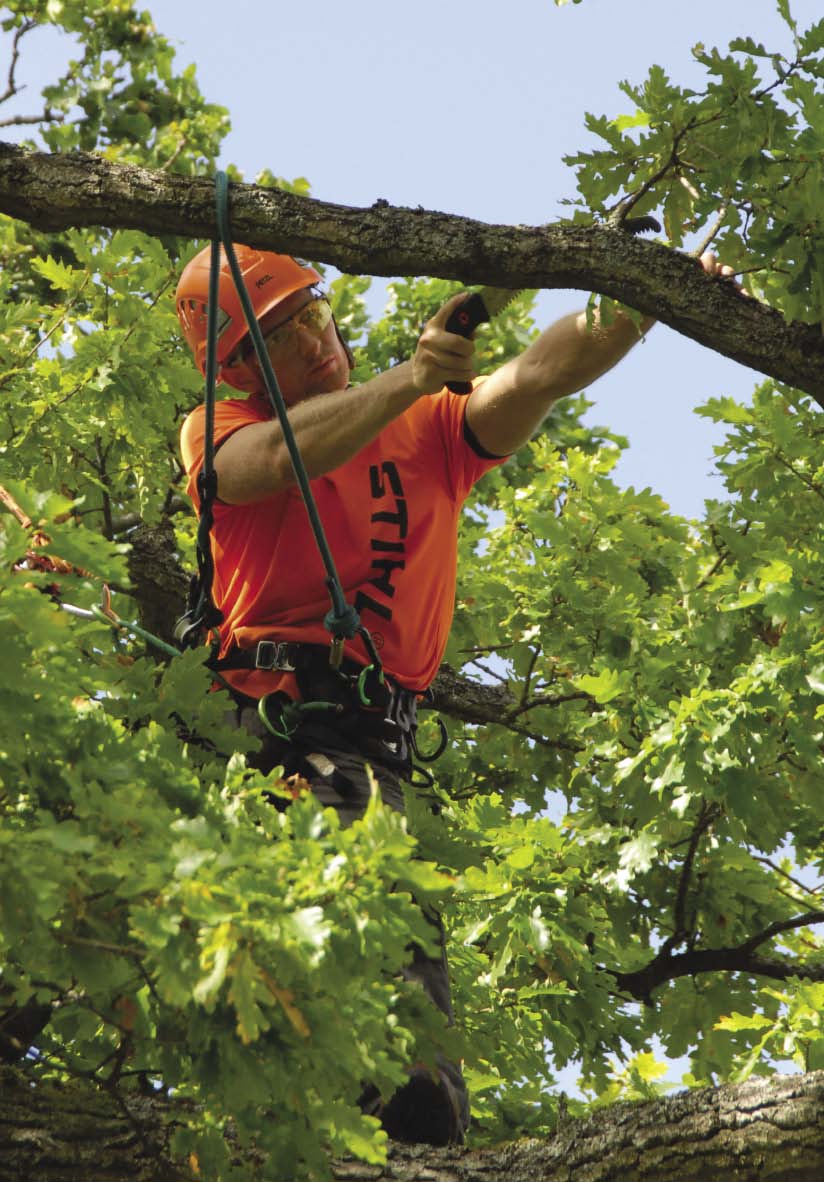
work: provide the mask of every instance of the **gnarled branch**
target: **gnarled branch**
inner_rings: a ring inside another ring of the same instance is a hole
[[[735,1178],[743,1182],[818,1182],[824,1172],[824,1123],[819,1119],[824,1098],[824,1071],[804,1075],[754,1079],[744,1084],[689,1091],[648,1103],[613,1104],[584,1120],[565,1120],[552,1137],[478,1149],[391,1146],[386,1166],[343,1160],[332,1164],[333,1176],[341,1182],[525,1182],[539,1178],[546,1182],[610,1182],[618,1177],[644,1182],[700,1182],[711,1177]],[[82,1083],[64,1087],[49,1085],[33,1088],[23,1072],[6,1069],[0,1076],[0,1182],[18,1182],[22,1178],[67,1182],[81,1177],[87,1182],[127,1177],[138,1182],[181,1182],[192,1177],[191,1165],[170,1160],[168,1144],[169,1121],[187,1117],[186,1106],[162,1096],[128,1095],[119,1105],[113,1097]],[[254,1153],[236,1162],[240,1177],[260,1177],[261,1159]]]
[[[611,225],[518,227],[489,224],[433,211],[392,207],[381,203],[369,208],[348,207],[253,185],[231,185],[231,218],[234,238],[254,246],[279,250],[331,263],[344,272],[387,276],[421,274],[513,288],[573,288],[605,294],[659,320],[713,350],[810,394],[824,407],[824,338],[818,326],[786,322],[778,312],[740,294],[731,283],[707,276],[695,260],[655,242],[644,242]],[[94,225],[207,238],[215,233],[214,185],[210,177],[191,178],[108,161],[85,153],[46,154],[0,143],[0,211],[48,231]]]

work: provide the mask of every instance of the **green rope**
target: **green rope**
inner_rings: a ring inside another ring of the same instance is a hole
[[[134,634],[149,642],[160,651],[171,657],[176,657],[180,655],[180,650],[167,643],[160,638],[144,629],[134,621],[127,622],[108,614],[95,604],[90,611],[91,617],[116,629],[116,630]]]
[[[190,592],[188,609],[176,626],[175,634],[182,647],[194,646],[200,643],[202,632],[214,629],[223,621],[223,615],[215,606],[212,595],[214,576],[214,561],[210,541],[214,520],[214,503],[217,498],[217,476],[214,469],[214,439],[216,364],[216,350],[209,348],[206,358],[205,419],[204,462],[196,481],[199,500],[199,516],[196,537],[196,555],[198,574]],[[216,339],[217,331],[219,257],[220,244],[216,239],[211,242],[210,270],[207,315],[207,340]],[[214,657],[220,645],[218,639],[213,641]]]
[[[132,634],[143,639],[159,651],[169,657],[178,657],[182,654],[180,648],[172,646],[162,639],[144,628],[135,621],[125,621],[110,610],[105,610],[98,605],[93,605],[91,609],[82,609],[74,605],[62,603],[61,607],[78,617],[96,621],[123,633]],[[210,669],[210,676],[226,690],[232,691],[233,687],[219,672]]]
[[[358,611],[346,601],[310,485],[309,480],[288,416],[288,412],[266,349],[265,342],[237,261],[230,234],[228,211],[228,180],[224,171],[217,171],[215,177],[218,229],[244,313],[263,376],[268,396],[278,419],[319,552],[327,574],[326,583],[332,603],[331,609],[324,618],[324,625],[337,640],[350,639],[363,632]],[[216,352],[216,330],[213,335],[211,320],[209,324],[208,356]]]

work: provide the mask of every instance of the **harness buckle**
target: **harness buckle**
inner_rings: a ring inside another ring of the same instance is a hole
[[[284,672],[288,673],[295,672],[295,665],[291,662],[288,642],[278,642],[270,640],[262,640],[257,643],[255,658],[255,668],[259,670]]]
[[[335,635],[330,642],[329,665],[334,671],[339,671],[343,662],[345,637]]]

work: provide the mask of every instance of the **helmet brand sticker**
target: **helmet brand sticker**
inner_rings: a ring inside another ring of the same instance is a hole
[[[260,288],[273,279],[273,274],[268,273],[258,278],[255,282],[255,287]]]

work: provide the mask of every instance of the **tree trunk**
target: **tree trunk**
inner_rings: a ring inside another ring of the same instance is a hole
[[[718,352],[778,380],[808,392],[824,407],[824,339],[819,325],[787,324],[778,312],[738,293],[733,284],[707,277],[696,261],[659,243],[641,241],[613,225],[517,227],[489,224],[433,211],[390,207],[384,202],[362,209],[315,200],[256,185],[231,185],[231,231],[236,241],[332,263],[343,272],[377,275],[428,275],[513,288],[575,288],[609,295]],[[101,157],[82,153],[50,154],[33,152],[0,143],[0,211],[46,231],[93,225],[206,238],[216,234],[214,183],[207,177],[191,178],[107,161]]]
[[[338,1182],[540,1182],[704,1182],[714,1178],[739,1182],[820,1182],[824,1175],[824,1071],[802,1075],[750,1080],[747,1084],[686,1092],[652,1103],[611,1105],[586,1120],[566,1120],[554,1137],[544,1140],[526,1140],[486,1149],[436,1149],[393,1145],[386,1167],[367,1166],[353,1161],[334,1162],[333,1173]],[[128,1108],[87,1085],[32,1088],[23,1073],[6,1069],[0,1076],[0,1182],[191,1182],[193,1175],[188,1163],[175,1165],[167,1158],[166,1120],[176,1116],[171,1106],[154,1098],[128,1098]],[[249,1181],[267,1179],[258,1161],[249,1164]]]

